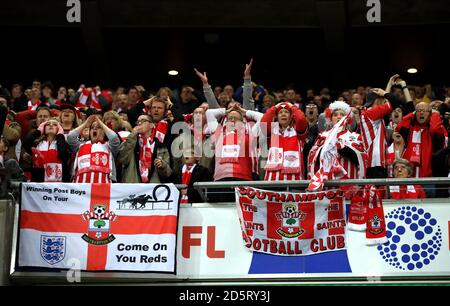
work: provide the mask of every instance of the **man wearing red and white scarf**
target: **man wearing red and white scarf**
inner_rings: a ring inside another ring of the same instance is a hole
[[[154,96],[149,99],[142,102],[137,102],[135,106],[130,109],[129,114],[130,123],[134,123],[141,114],[146,113],[150,115],[155,126],[152,130],[153,134],[152,137],[156,137],[159,141],[159,142],[164,143],[169,148],[173,140],[170,132],[171,130],[171,124],[166,118],[169,110],[172,104],[169,100],[165,100],[155,96]]]
[[[218,122],[217,115],[221,117],[217,110],[208,110],[206,114],[208,125],[212,132],[212,139],[215,146],[215,162],[214,181],[250,181],[253,179],[252,174],[252,161],[250,153],[250,142],[249,132],[246,128],[243,121],[245,113],[251,112],[241,108],[237,105],[231,109],[227,110],[226,115],[226,122],[222,127]],[[217,198],[213,198],[213,201],[234,201],[234,193],[230,193],[230,190],[217,190],[216,195],[223,193]],[[253,129],[250,133],[256,132]],[[218,109],[219,111],[224,109]]]
[[[432,110],[428,103],[422,102],[417,104],[416,105],[415,112],[404,117],[395,130],[404,137],[406,144],[406,149],[405,158],[414,166],[414,172],[413,176],[418,177],[432,177],[432,168],[431,164],[432,154],[445,146],[445,139],[446,131],[438,111]]]
[[[170,165],[170,158],[169,153],[164,144],[160,142],[159,138],[154,135],[155,125],[151,116],[147,114],[141,114],[138,118],[136,126],[126,140],[120,144],[118,160],[123,166],[122,178],[122,182],[127,183],[155,183],[166,182],[172,173]]]
[[[217,112],[225,109],[212,110],[208,110],[206,114],[208,126],[213,134],[212,136],[215,144],[215,160],[216,158],[214,178],[216,181],[225,180],[252,180],[252,161],[250,156],[249,133],[253,132],[245,128],[244,118],[244,114],[248,115],[251,111],[244,110],[237,105],[233,108],[226,111],[226,122],[222,127],[218,122],[218,117],[223,117]]]
[[[203,83],[203,92],[208,104],[208,109],[207,118],[209,115],[208,124],[213,132],[218,124],[225,126],[227,121],[226,112],[231,109],[236,108],[244,110],[242,113],[244,114],[243,121],[246,130],[249,134],[250,144],[250,156],[252,163],[252,171],[254,178],[259,177],[259,164],[260,152],[258,151],[257,134],[249,132],[253,129],[258,130],[258,123],[261,119],[263,114],[255,110],[255,102],[253,98],[253,84],[251,80],[251,70],[253,62],[252,58],[249,63],[245,64],[243,89],[242,94],[242,105],[240,102],[233,100],[232,87],[230,86],[224,86],[231,89],[231,94],[223,94],[224,98],[222,100],[220,95],[218,102],[212,89],[208,82],[206,72],[202,73],[195,69],[194,69],[197,75]]]
[[[76,153],[74,168],[74,182],[89,183],[110,183],[116,181],[116,170],[114,160],[119,148],[120,140],[117,134],[103,123],[96,115],[92,115],[81,125],[69,133],[67,137],[67,141],[71,148],[72,152]],[[87,127],[89,127],[89,141],[81,143],[79,139],[80,133]]]
[[[304,113],[299,109],[288,102],[284,102],[271,107],[264,115],[261,120],[261,128],[264,134],[270,136],[270,144],[267,162],[265,168],[266,171],[264,180],[272,181],[283,180],[301,180],[304,174],[303,165],[303,145],[307,135],[307,122]],[[272,121],[276,118],[276,122]]]

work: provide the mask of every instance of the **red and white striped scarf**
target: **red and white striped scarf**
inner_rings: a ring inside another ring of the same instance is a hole
[[[365,231],[366,233],[367,245],[373,245],[386,243],[388,241],[386,237],[386,226],[382,201],[379,191],[374,185],[366,185],[363,191],[353,197],[350,206],[349,221],[347,227],[349,230],[358,231]]]
[[[350,115],[349,113],[348,115],[342,118],[331,130],[327,138],[326,139],[320,154],[320,163],[321,167],[313,176],[307,189],[309,191],[318,191],[323,189],[324,184],[327,180],[332,178],[337,179],[344,177],[347,173],[344,168],[340,165],[338,161],[337,142],[338,139],[337,134],[343,130]]]
[[[94,92],[96,91],[92,88],[90,92],[88,88],[81,88],[77,91],[81,94],[80,95],[76,103],[76,107],[83,109],[89,108],[93,108],[97,110],[101,111],[101,106],[98,100],[98,96],[102,93],[100,91]]]
[[[197,164],[195,164],[191,166],[183,165],[182,170],[182,181],[181,183],[187,186],[189,185],[193,171],[196,165]],[[189,202],[188,195],[186,194],[187,195],[182,195],[181,199],[181,203],[184,204],[190,203]]]
[[[241,146],[238,140],[238,131],[235,130],[231,131],[226,131],[226,127],[223,129],[225,129],[223,137],[223,142],[221,154],[219,159],[219,163],[223,164],[224,163],[239,163],[240,151]]]
[[[112,166],[113,162],[111,153],[107,142],[101,142],[93,143],[89,141],[80,146],[79,150],[76,157],[74,166],[76,167],[74,181],[78,183],[110,183],[111,181],[109,176],[112,170]]]
[[[252,133],[252,130],[256,122],[248,119],[244,116],[242,124],[245,129],[245,131],[248,135],[249,147],[249,154],[251,161],[251,169],[252,173],[259,174],[259,161],[260,153],[258,149],[258,137]],[[228,120],[226,116],[224,116],[220,121],[222,126],[226,126]]]
[[[139,148],[140,146],[139,153],[139,170],[142,183],[148,183],[150,178],[149,179],[149,174],[151,169],[153,165],[153,161],[152,158],[155,145],[154,138],[152,137],[146,138],[140,135],[139,136]]]
[[[425,198],[426,196],[421,186],[415,185],[402,185],[398,186],[389,186],[390,198],[398,200],[403,199],[412,199]]]
[[[42,103],[43,102],[39,100],[35,103],[31,103],[33,102],[30,100],[28,102],[28,110],[32,110],[36,111],[36,110]]]
[[[412,133],[412,137],[410,137],[411,144],[409,145],[407,149],[408,153],[408,160],[412,163],[419,165],[421,164],[421,150],[422,136],[423,128],[413,127],[410,133]]]
[[[122,142],[125,142],[127,137],[131,134],[130,132],[126,131],[119,131],[118,134]]]
[[[151,137],[152,139],[156,138],[162,143],[164,142],[166,134],[167,134],[168,127],[168,123],[166,120],[162,120],[155,124],[155,128],[152,133]]]
[[[44,168],[44,182],[62,182],[62,162],[58,156],[57,145],[56,141],[49,142],[43,139],[37,146],[32,148],[33,156],[33,167],[38,168]]]
[[[280,133],[279,125],[276,125],[271,134],[270,148],[269,150],[267,163],[265,167],[266,171],[281,171],[282,174],[293,174],[298,173],[302,177],[301,168],[301,150],[297,133],[294,128],[290,127]]]
[[[387,143],[387,139],[388,133],[383,119],[371,120],[369,116],[364,112],[361,116],[361,120],[360,127],[365,149],[368,154],[368,166],[369,168],[378,166],[385,167],[385,156]],[[392,106],[388,101],[382,108],[392,111]]]

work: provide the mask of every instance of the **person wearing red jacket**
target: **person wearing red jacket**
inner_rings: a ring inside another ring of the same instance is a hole
[[[402,135],[406,143],[406,147],[405,158],[411,163],[414,168],[413,177],[432,177],[432,154],[443,148],[445,144],[446,131],[442,121],[438,112],[432,109],[428,103],[422,102],[417,104],[413,113],[403,117],[402,121],[397,125],[396,131]],[[427,197],[434,197],[435,191],[433,186],[426,186]]]
[[[431,162],[433,152],[437,151],[444,146],[445,134],[445,128],[438,112],[431,109],[430,104],[423,102],[416,104],[416,110],[412,113],[404,117],[395,130],[404,137],[406,144],[405,158],[414,166],[414,177],[432,177],[432,171]]]
[[[283,102],[271,107],[263,116],[261,120],[261,127],[263,134],[270,137],[268,157],[265,169],[266,170],[264,180],[272,181],[285,180],[300,180],[304,177],[303,146],[307,135],[308,125],[304,113],[297,107],[288,102]],[[274,119],[277,122],[273,123]]]

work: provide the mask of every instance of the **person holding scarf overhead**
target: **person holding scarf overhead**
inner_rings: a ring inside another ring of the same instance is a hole
[[[303,160],[303,145],[307,135],[307,129],[308,125],[304,113],[298,108],[290,103],[284,102],[271,107],[264,115],[261,120],[261,127],[264,135],[270,136],[270,144],[267,162],[265,168],[266,169],[264,180],[270,181],[287,180],[300,180],[304,177]]]
[[[159,139],[156,135],[157,133],[153,119],[149,114],[141,114],[138,118],[136,125],[132,132],[120,146],[118,155],[118,159],[122,166],[122,183],[157,183],[166,182],[173,172],[170,166],[170,156],[168,151],[164,144]]]

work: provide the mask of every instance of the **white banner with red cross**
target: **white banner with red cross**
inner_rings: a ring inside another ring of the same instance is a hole
[[[88,271],[145,271],[174,273],[176,264],[176,243],[179,200],[179,190],[172,184],[91,184],[27,183],[22,185],[22,191],[20,217],[19,267],[39,267],[69,269],[74,260],[78,260],[80,269]]]
[[[345,230],[345,206],[343,200],[343,192],[339,190],[329,190],[320,192],[302,193],[294,193],[270,191],[247,187],[236,188],[236,202],[245,246],[250,250],[274,255],[289,256],[307,255],[346,249]]]

